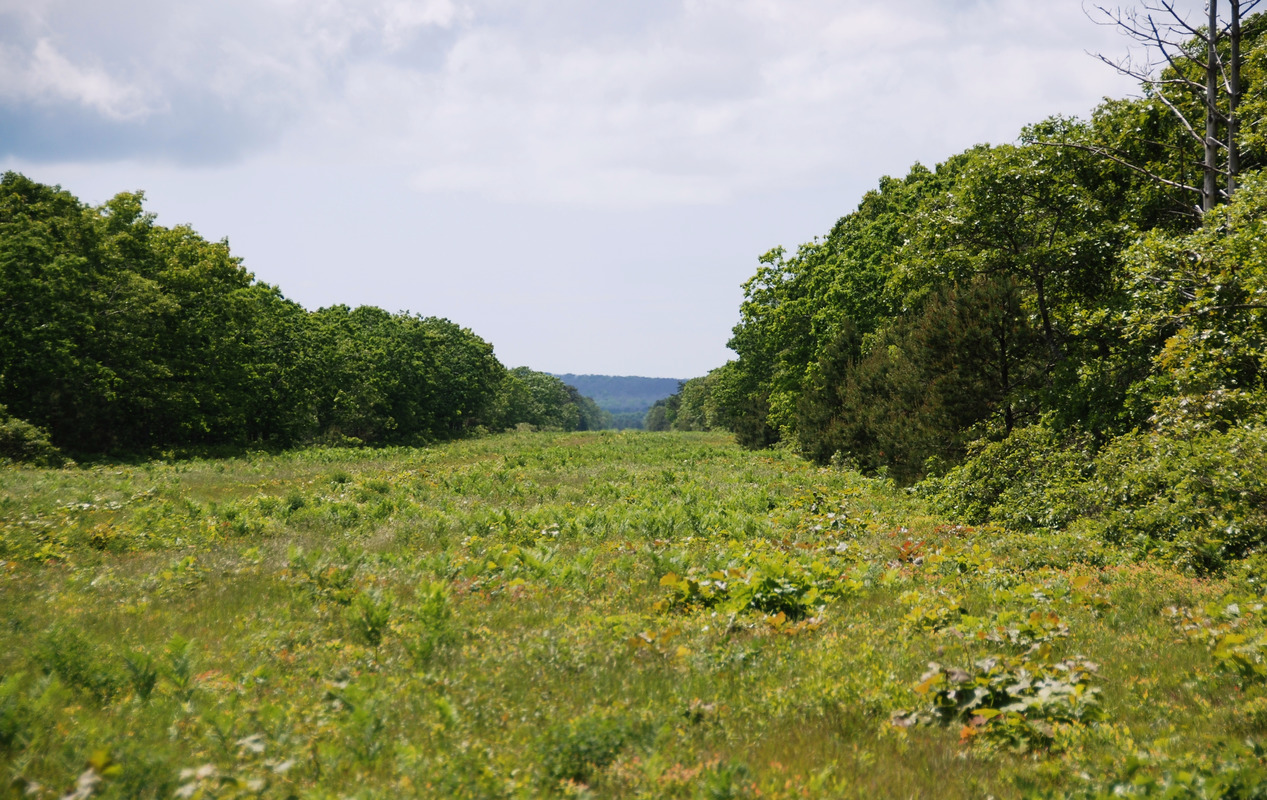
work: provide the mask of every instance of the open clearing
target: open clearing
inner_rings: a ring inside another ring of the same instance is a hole
[[[1267,731],[1261,606],[1233,579],[1199,580],[1074,537],[1042,539],[943,524],[906,492],[853,473],[814,467],[789,454],[742,452],[721,434],[512,434],[424,449],[307,451],[224,460],[60,470],[0,469],[0,791],[31,797],[516,797],[959,797],[1177,792],[1174,796],[1250,796],[1261,777],[1261,753],[1242,743]]]

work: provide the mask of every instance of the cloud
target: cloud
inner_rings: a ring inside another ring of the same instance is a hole
[[[460,7],[451,0],[399,0],[385,4],[381,9],[383,44],[388,51],[397,51],[406,45],[420,29],[432,26],[448,29],[460,15]]]
[[[47,39],[39,39],[28,53],[12,47],[0,48],[0,98],[7,102],[28,103],[47,105],[66,103],[85,107],[112,121],[130,120],[145,116],[151,111],[141,87],[118,80],[98,66],[83,66],[72,63]]]
[[[0,154],[21,159],[74,161],[136,158],[197,164],[230,162],[277,146],[285,133],[306,130],[313,110],[327,97],[337,96],[350,64],[403,55],[430,31],[448,29],[464,16],[456,0],[333,0],[316,4],[291,0],[226,0],[213,4],[139,0],[118,8],[81,0],[14,2],[6,0],[0,4]]]
[[[338,153],[356,152],[359,142],[371,157],[410,166],[420,189],[468,192],[506,200],[599,203],[723,202],[740,194],[821,181],[851,170],[903,169],[913,156],[939,158],[978,141],[1012,139],[1023,124],[1057,112],[1087,112],[1106,82],[1103,68],[1080,52],[1077,32],[1099,33],[1077,10],[1060,16],[1022,0],[955,4],[918,0],[899,7],[860,2],[690,1],[659,7],[624,35],[592,19],[587,36],[568,25],[542,31],[534,28],[543,5],[565,19],[570,3],[533,3],[534,12],[482,21],[481,14],[453,41],[439,70],[423,75],[405,66],[377,63],[350,64],[344,94],[327,98],[326,118],[346,121],[330,141]]]
[[[158,158],[192,163],[233,161],[252,155],[304,161],[393,165],[424,191],[464,192],[500,200],[607,204],[712,203],[751,193],[832,181],[847,173],[898,170],[915,158],[938,159],[981,140],[1011,139],[1023,124],[1056,112],[1086,112],[1113,78],[1080,50],[1109,41],[1073,4],[1034,3],[1030,0],[911,0],[900,7],[853,0],[666,0],[614,3],[585,0],[323,0],[224,0],[214,5],[143,0],[106,12],[86,0],[0,5],[0,26],[13,31],[0,40],[0,137],[10,156],[32,159]]]

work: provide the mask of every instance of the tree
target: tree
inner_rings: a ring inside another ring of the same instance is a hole
[[[1267,407],[1267,253],[1262,245],[1267,236],[1267,181],[1259,174],[1248,175],[1233,201],[1210,213],[1201,229],[1183,238],[1156,232],[1133,246],[1128,254],[1130,289],[1135,301],[1122,319],[1128,335],[1139,343],[1151,361],[1149,373],[1135,386],[1135,394],[1150,405],[1151,422],[1158,427],[1227,426]]]
[[[840,452],[868,470],[886,469],[899,480],[908,481],[920,476],[929,457],[950,463],[961,457],[973,428],[997,415],[1002,433],[1009,433],[1016,421],[1015,404],[1039,371],[1031,330],[1022,311],[1016,282],[1008,277],[979,277],[947,287],[926,299],[919,312],[895,319],[866,350],[857,332],[846,326],[820,361],[811,384],[799,403],[798,441],[804,454],[823,464]]]
[[[121,193],[97,208],[88,207],[60,188],[45,186],[10,171],[0,179],[0,400],[21,423],[9,431],[47,430],[51,443],[72,453],[141,453],[160,448],[256,444],[287,445],[324,436],[336,441],[411,443],[458,437],[494,423],[494,402],[506,375],[490,344],[450,321],[368,307],[335,306],[310,313],[255,278],[231,252],[227,241],[209,242],[187,226],[163,227],[144,211],[142,193]],[[561,427],[602,426],[603,412],[552,377],[558,399],[551,408],[564,416]]]
[[[777,247],[761,257],[757,273],[744,284],[745,297],[729,347],[740,356],[719,377],[713,394],[722,417],[744,447],[764,447],[794,433],[796,404],[811,369],[846,322],[865,334],[876,330],[889,310],[884,293],[894,254],[906,236],[906,224],[924,196],[943,191],[952,179],[950,170],[931,171],[917,163],[903,179],[884,177],[876,190],[867,193],[857,209],[839,220],[825,239],[804,244],[792,255]]]
[[[1023,286],[1023,297],[1039,320],[1037,326],[1047,351],[1048,370],[1054,369],[1064,356],[1067,329],[1057,317],[1061,308],[1095,300],[1112,283],[1114,254],[1120,239],[1116,222],[1088,185],[1083,162],[1091,160],[1075,151],[1007,145],[975,148],[961,156],[954,186],[948,191],[929,196],[912,221],[910,239],[899,256],[892,284],[902,289],[905,305],[912,306],[925,294],[976,275],[1010,277]]]
[[[646,414],[644,420],[644,429],[651,432],[664,432],[673,430],[676,420],[681,400],[680,393],[656,401]]]
[[[0,183],[0,403],[6,403],[14,415],[50,431],[54,442],[60,445],[87,443],[89,449],[96,443],[88,438],[94,426],[81,416],[109,401],[114,374],[98,361],[98,326],[115,318],[98,312],[109,281],[97,253],[97,227],[88,208],[59,187],[48,187],[9,171]]]
[[[1201,181],[1198,185],[1167,176],[1134,162],[1118,149],[1100,144],[1062,142],[1066,145],[1085,148],[1144,173],[1154,180],[1199,195],[1198,214],[1203,214],[1234,194],[1242,168],[1241,149],[1241,104],[1244,94],[1242,40],[1244,19],[1261,0],[1229,0],[1227,21],[1220,18],[1218,0],[1208,0],[1206,25],[1202,28],[1189,23],[1172,0],[1149,0],[1139,10],[1092,6],[1103,24],[1115,26],[1154,55],[1141,63],[1128,56],[1117,61],[1100,55],[1100,59],[1118,71],[1140,81],[1150,96],[1165,106],[1194,143],[1202,147]]]
[[[598,430],[613,427],[612,415],[601,409],[592,399],[581,394],[579,390],[556,376],[524,367],[517,367],[508,371],[497,392],[496,409],[491,416],[497,429],[507,429],[523,423],[545,430],[577,431]]]

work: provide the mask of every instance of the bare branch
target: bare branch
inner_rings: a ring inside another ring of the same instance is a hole
[[[1179,77],[1177,78],[1158,78],[1147,81],[1152,85],[1159,87],[1166,86],[1175,86],[1193,89],[1203,89],[1204,85],[1188,78]]]
[[[1161,6],[1176,20],[1183,29],[1193,37],[1203,37],[1199,30],[1190,25],[1174,8],[1174,3],[1162,1]]]
[[[1202,189],[1168,179],[1129,161],[1114,153],[1111,149],[1097,146],[1071,142],[1036,141],[1035,144],[1052,147],[1066,147],[1091,153],[1107,159],[1140,173],[1164,185],[1199,194],[1203,193]]]
[[[1181,111],[1167,98],[1160,91],[1156,95],[1157,99],[1166,106],[1193,138],[1198,142],[1204,144],[1205,142],[1205,136],[1197,132]]]
[[[1136,60],[1131,50],[1118,62],[1097,53],[1097,57],[1120,73],[1140,81],[1146,96],[1152,97],[1169,111],[1189,138],[1201,146],[1204,156],[1202,164],[1203,188],[1199,190],[1180,181],[1166,179],[1130,161],[1121,151],[1113,152],[1109,148],[1069,144],[1123,165],[1165,185],[1202,194],[1202,213],[1236,191],[1236,176],[1240,169],[1237,142],[1240,121],[1237,109],[1241,94],[1240,21],[1263,0],[1228,0],[1230,10],[1227,25],[1220,18],[1217,0],[1208,0],[1199,26],[1178,9],[1181,0],[1139,0],[1136,8],[1111,7],[1083,1],[1083,11],[1097,24],[1113,26],[1145,48],[1148,57]],[[1188,95],[1202,110],[1204,134],[1196,128],[1196,121],[1178,107]],[[1230,56],[1220,52],[1218,46],[1223,41],[1230,41]],[[1218,176],[1226,177],[1226,189],[1218,188]],[[1199,73],[1203,78],[1202,83],[1192,78]],[[1220,160],[1226,160],[1226,170],[1220,168]],[[1219,136],[1222,128],[1227,140]]]
[[[1184,49],[1181,43],[1177,44],[1164,39],[1157,31],[1156,25],[1151,16],[1148,19],[1154,33],[1153,42],[1171,67],[1177,73],[1182,74],[1181,68],[1176,62],[1168,47],[1176,49],[1181,53],[1183,58],[1195,64],[1203,70],[1208,69],[1208,62],[1199,59]],[[1196,36],[1208,44],[1210,40],[1208,36]]]
[[[1204,90],[1204,85],[1183,77],[1169,78],[1156,78],[1151,71],[1146,72],[1134,67],[1129,56],[1124,58],[1120,61],[1115,61],[1101,54],[1087,51],[1090,55],[1100,60],[1122,74],[1154,87],[1171,86],[1178,86],[1194,90]],[[1148,64],[1149,70],[1156,65]]]

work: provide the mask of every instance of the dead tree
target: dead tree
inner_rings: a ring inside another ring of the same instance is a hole
[[[1241,21],[1262,0],[1228,0],[1228,20],[1220,18],[1218,0],[1208,0],[1206,24],[1202,27],[1190,23],[1176,7],[1176,0],[1144,0],[1138,9],[1092,5],[1083,9],[1099,24],[1114,26],[1144,47],[1148,56],[1140,61],[1130,55],[1116,61],[1098,53],[1097,57],[1121,73],[1139,81],[1151,96],[1164,105],[1177,120],[1183,132],[1202,147],[1203,157],[1200,164],[1203,180],[1199,186],[1162,176],[1132,161],[1115,148],[1077,143],[1052,143],[1088,150],[1140,172],[1163,184],[1199,195],[1199,201],[1194,208],[1199,216],[1235,193],[1240,166],[1238,110],[1242,94]],[[1203,111],[1204,120],[1197,119],[1183,108],[1185,95]]]

